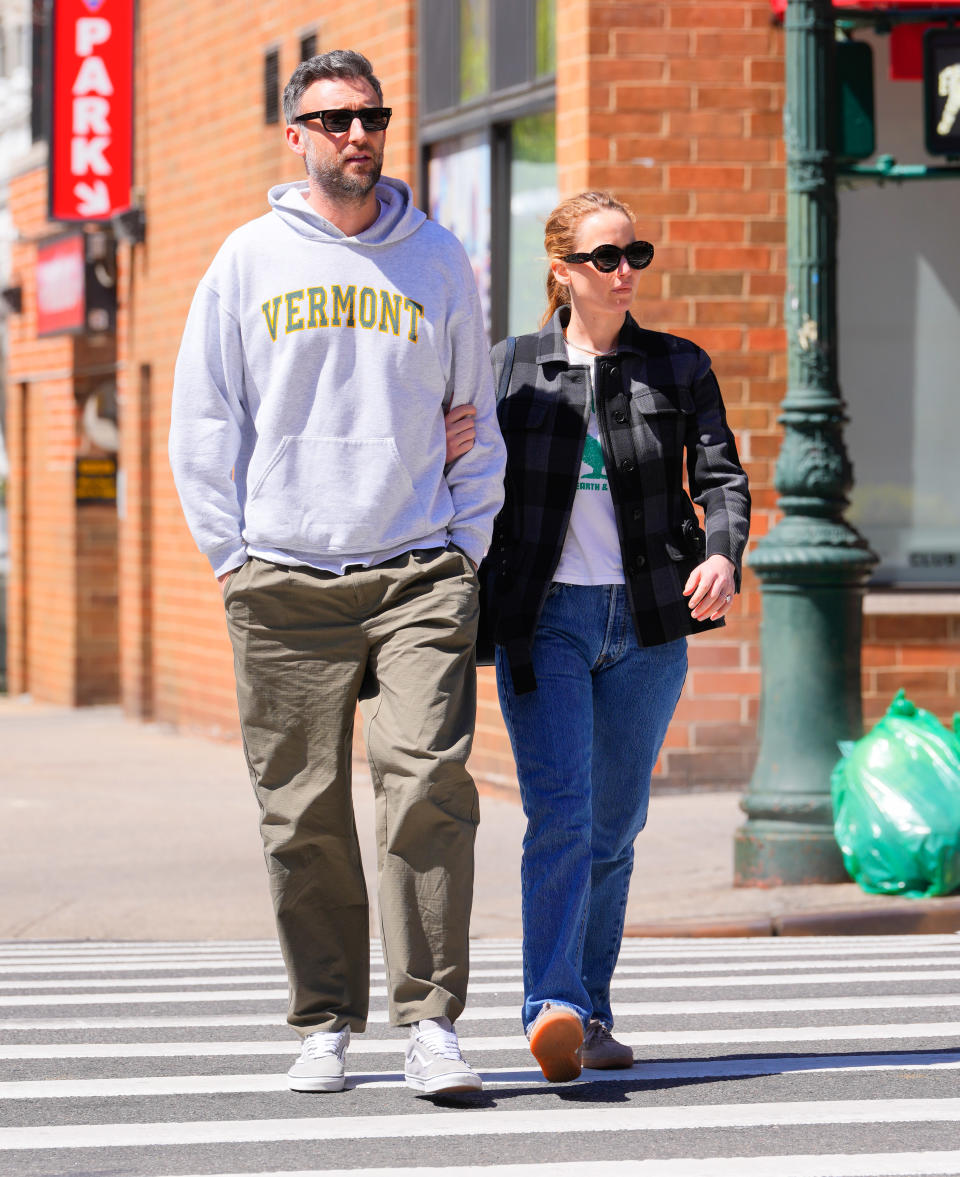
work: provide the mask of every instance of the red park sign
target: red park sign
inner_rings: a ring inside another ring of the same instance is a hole
[[[133,164],[133,42],[134,0],[53,0],[52,86],[49,203],[49,219],[63,221],[103,221],[130,208]]]

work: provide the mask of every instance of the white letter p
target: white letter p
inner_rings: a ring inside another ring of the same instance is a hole
[[[87,57],[96,45],[101,44],[109,39],[111,31],[111,24],[103,18],[79,18],[76,25],[75,48],[78,57]]]

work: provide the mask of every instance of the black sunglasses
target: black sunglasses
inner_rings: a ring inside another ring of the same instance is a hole
[[[564,256],[561,260],[568,263],[582,263],[591,262],[599,272],[607,273],[612,272],[619,267],[621,258],[625,256],[630,268],[637,270],[645,268],[652,262],[654,255],[654,246],[647,241],[637,240],[632,242],[624,249],[612,244],[602,244],[589,253],[574,253]]]
[[[354,110],[347,108],[329,109],[300,114],[293,121],[300,123],[315,120],[319,120],[326,131],[333,134],[341,134],[349,130],[355,119],[359,119],[363,130],[367,132],[386,130],[392,114],[392,107],[368,107]]]

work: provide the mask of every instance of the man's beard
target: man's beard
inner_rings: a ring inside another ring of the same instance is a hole
[[[335,201],[356,202],[362,201],[376,185],[380,178],[382,167],[382,151],[379,155],[370,147],[365,153],[370,155],[372,166],[368,172],[351,174],[346,171],[342,157],[321,161],[315,152],[308,150],[304,158],[307,174],[310,180]]]

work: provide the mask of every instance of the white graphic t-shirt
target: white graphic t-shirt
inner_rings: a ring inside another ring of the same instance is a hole
[[[579,585],[622,584],[625,580],[613,506],[605,468],[593,395],[595,384],[595,356],[567,343],[567,351],[570,364],[587,367],[591,408],[580,473],[567,532],[559,563],[553,577],[554,582]]]

